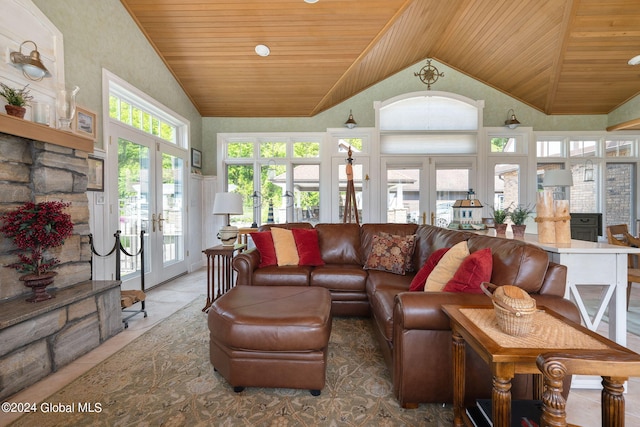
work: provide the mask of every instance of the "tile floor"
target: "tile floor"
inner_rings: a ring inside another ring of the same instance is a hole
[[[201,297],[203,308],[206,301],[206,270],[202,269],[195,272],[178,278],[148,291],[146,306],[148,313],[147,319],[140,315],[129,320],[129,327],[97,348],[51,375],[13,396],[8,400],[16,402],[40,402],[119,350],[159,322],[197,298]],[[567,404],[567,421],[584,427],[600,426],[600,390],[578,390],[572,389]],[[626,404],[626,426],[640,425],[640,377],[629,380],[628,391],[625,396]],[[635,351],[640,353],[640,337],[629,333],[627,346]],[[0,412],[0,426],[4,426],[18,417]],[[640,301],[640,288],[634,287],[632,294],[632,301]],[[630,316],[640,316],[640,307],[631,307]],[[606,331],[606,324],[602,329]]]

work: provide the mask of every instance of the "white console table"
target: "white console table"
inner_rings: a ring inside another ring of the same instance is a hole
[[[525,234],[524,241],[542,248],[548,253],[550,261],[565,265],[567,269],[567,286],[565,292],[565,298],[574,300],[580,312],[582,320],[587,328],[593,331],[597,330],[607,307],[609,308],[609,338],[622,346],[626,346],[627,336],[627,313],[626,309],[627,275],[628,253],[640,253],[640,248],[611,245],[606,243],[572,240],[570,244],[559,244],[539,243],[537,234]],[[596,313],[593,318],[589,315],[579,288],[583,286],[598,286],[603,288],[604,292],[599,303]],[[573,380],[572,387],[581,388],[601,388],[600,381],[580,377]],[[495,231],[491,230],[485,233],[495,236]],[[507,234],[506,238],[512,238],[511,232]]]

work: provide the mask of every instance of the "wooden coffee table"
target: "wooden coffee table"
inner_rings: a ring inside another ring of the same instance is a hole
[[[624,426],[624,407],[623,384],[631,376],[640,376],[640,356],[628,349],[542,306],[535,315],[533,331],[524,337],[515,337],[505,334],[498,328],[493,307],[444,305],[443,310],[450,317],[453,339],[454,426],[472,425],[465,412],[464,404],[465,388],[465,347],[468,343],[490,367],[493,374],[492,407],[493,426],[506,427],[511,426],[511,381],[516,374],[535,374],[533,398],[543,400],[543,425],[566,426],[565,402],[561,395],[562,379],[566,375],[578,374],[603,376],[602,409],[602,426]],[[544,394],[541,370],[544,374]]]

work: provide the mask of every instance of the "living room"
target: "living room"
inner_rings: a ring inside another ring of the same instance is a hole
[[[36,0],[16,3],[33,5],[62,34],[64,43],[64,82],[80,87],[77,97],[78,105],[96,114],[97,126],[93,157],[104,161],[105,173],[104,191],[87,191],[89,210],[88,226],[103,251],[113,243],[112,236],[121,224],[116,212],[118,159],[112,138],[130,134],[114,132],[107,99],[118,92],[112,89],[117,86],[145,99],[148,105],[155,103],[187,124],[187,141],[176,156],[191,164],[200,152],[199,167],[190,165],[182,193],[190,209],[184,239],[185,257],[180,268],[160,273],[151,283],[155,285],[186,272],[198,272],[205,264],[201,250],[219,243],[215,236],[223,220],[210,214],[215,193],[230,190],[229,168],[249,163],[229,158],[227,147],[240,140],[258,145],[262,141],[318,142],[324,149],[317,159],[301,161],[292,157],[275,157],[276,184],[286,192],[288,172],[295,181],[293,166],[301,164],[318,168],[314,178],[319,192],[326,195],[318,208],[318,222],[341,222],[341,213],[337,195],[343,190],[341,181],[336,182],[347,155],[342,142],[363,141],[365,149],[354,152],[355,164],[360,174],[359,199],[362,203],[362,222],[386,222],[389,210],[384,201],[389,194],[386,187],[387,173],[416,169],[438,174],[437,166],[430,169],[429,154],[381,152],[378,143],[381,139],[375,102],[384,103],[409,94],[424,94],[426,87],[417,74],[425,64],[425,57],[383,80],[319,113],[309,116],[260,117],[208,116],[201,113],[128,12],[122,2],[112,0],[91,4],[79,0],[51,2]],[[462,72],[457,68],[435,58],[431,63],[442,75],[429,90],[448,99],[459,97],[484,104],[480,107],[480,125],[474,132],[477,137],[477,154],[449,156],[442,169],[461,168],[470,176],[456,192],[459,196],[472,187],[485,206],[485,216],[489,216],[496,192],[494,181],[496,165],[517,164],[521,169],[522,191],[518,203],[534,204],[540,163],[577,167],[576,176],[583,177],[588,159],[601,168],[594,185],[595,202],[583,209],[603,213],[607,224],[613,224],[616,201],[607,201],[605,153],[591,159],[590,144],[582,144],[583,156],[542,158],[532,154],[548,141],[597,141],[594,145],[599,147],[610,141],[630,141],[635,148],[640,137],[638,131],[606,132],[608,127],[638,119],[638,89],[628,94],[618,107],[602,114],[547,114]],[[238,225],[249,226],[256,217],[265,223],[269,207],[265,201],[257,211],[247,191],[243,215],[233,219]],[[304,206],[298,211],[281,195],[275,201],[277,223],[301,219]],[[439,198],[435,192],[414,206],[409,203],[413,218],[421,222],[431,222],[431,218],[423,218],[423,212],[437,212]],[[525,145],[522,152],[518,147],[512,156],[488,152],[491,138],[507,138]],[[635,221],[637,184],[632,181],[629,207],[624,213],[633,232],[637,232]],[[96,260],[94,278],[109,280],[113,278],[112,262]],[[27,26],[11,40],[10,49],[15,51],[22,41],[41,37]],[[615,159],[635,170],[638,163],[637,153]],[[265,158],[251,163],[251,167],[268,173],[272,164]],[[503,123],[510,118],[510,109],[522,125],[515,129],[506,128]],[[343,125],[351,113],[358,126],[350,130]],[[438,181],[432,178],[422,183],[423,194]],[[45,63],[50,64],[53,49],[50,45],[45,51]],[[5,64],[12,78],[21,82],[15,69]],[[252,190],[265,193],[263,184],[258,182]],[[125,286],[140,287],[135,276]],[[530,218],[530,230],[535,230],[536,223]],[[13,289],[3,297],[15,297]],[[441,161],[444,156],[430,155]],[[309,72],[301,66],[299,73]]]

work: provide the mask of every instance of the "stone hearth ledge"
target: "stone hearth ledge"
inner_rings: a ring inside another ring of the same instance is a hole
[[[58,290],[54,287],[47,288],[48,292],[56,297],[42,302],[35,303],[24,301],[30,294],[23,295],[0,302],[0,331],[11,326],[31,319],[54,310],[61,308],[95,295],[103,293],[108,290],[120,286],[121,281],[85,281],[69,287]]]

